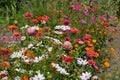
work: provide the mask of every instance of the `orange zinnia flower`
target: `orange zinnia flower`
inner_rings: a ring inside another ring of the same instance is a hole
[[[28,76],[24,75],[26,76],[23,76],[23,80],[28,80]]]
[[[12,30],[18,30],[18,27],[14,25],[11,25],[7,27],[9,28],[7,29]]]
[[[41,28],[39,28],[38,33],[42,33],[43,29]]]
[[[98,56],[99,58],[99,54],[95,52],[93,56],[97,58]]]

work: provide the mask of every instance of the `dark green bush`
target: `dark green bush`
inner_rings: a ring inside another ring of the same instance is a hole
[[[11,16],[12,14],[12,16],[16,14],[20,9],[21,7],[22,9],[22,6],[26,4],[27,0],[0,0],[0,15],[2,15],[7,16],[5,15],[9,16],[7,15]]]

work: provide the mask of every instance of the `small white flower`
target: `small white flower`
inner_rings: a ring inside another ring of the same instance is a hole
[[[34,46],[31,42],[28,46],[28,49],[32,48]]]
[[[43,20],[42,19],[41,24],[45,24],[47,22]]]
[[[27,72],[26,71],[26,70],[18,68],[14,69],[18,72],[23,73]]]
[[[29,80],[45,80],[45,76],[44,78],[43,74],[40,73],[36,75]]]
[[[86,73],[82,73],[82,75],[80,77],[81,80],[86,80],[90,79],[91,75],[91,73],[89,72],[84,72]]]
[[[53,49],[53,47],[48,47],[48,51],[51,52]]]
[[[63,32],[59,31],[54,31],[55,34],[63,34]]]
[[[57,30],[64,30],[62,31],[70,30],[70,26],[63,25],[59,25],[54,28]]]
[[[65,75],[69,75],[69,73],[67,73],[67,71],[63,68],[58,65],[60,64],[51,63],[52,67],[53,67],[57,70],[56,71],[60,72],[60,73]]]
[[[20,80],[22,79],[18,76],[13,79],[15,80]]]
[[[22,36],[21,39],[21,41],[24,41],[26,38],[26,36]]]
[[[82,65],[87,65],[88,64],[87,60],[83,60],[82,58],[78,58],[77,60],[77,64]]]

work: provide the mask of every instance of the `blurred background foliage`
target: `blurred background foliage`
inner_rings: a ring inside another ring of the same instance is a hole
[[[57,0],[0,0],[0,16],[1,14],[0,19],[0,23],[3,23],[6,19],[8,24],[12,22],[10,22],[11,18],[12,20],[18,18],[20,19],[21,15],[22,14],[26,11],[28,11],[32,12],[36,15],[40,14],[38,15],[45,14],[43,13],[49,14],[48,12],[50,9],[50,7],[48,6],[51,5],[55,4],[54,3],[54,1],[58,2],[57,3],[56,5],[61,6],[63,5],[59,3],[63,1],[64,1],[68,2],[73,1],[75,0],[59,0],[55,1]],[[106,11],[105,13],[109,15],[111,14],[112,16],[113,14],[118,16],[119,19],[120,17],[120,0],[99,0],[98,5],[98,6],[102,7],[103,11],[105,10]],[[79,0],[81,3],[81,1],[83,2],[86,0]],[[45,6],[45,4],[49,4],[48,3],[50,4]],[[90,1],[92,0],[88,0]],[[59,8],[61,8],[60,6]],[[102,10],[101,11],[102,13]]]

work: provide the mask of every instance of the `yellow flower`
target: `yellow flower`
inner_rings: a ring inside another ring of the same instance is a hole
[[[98,42],[94,39],[91,41],[94,43]]]
[[[110,67],[110,66],[109,62],[105,61],[107,62],[104,62],[104,66],[106,67]]]
[[[110,49],[113,53],[115,51],[113,47],[110,48]]]

